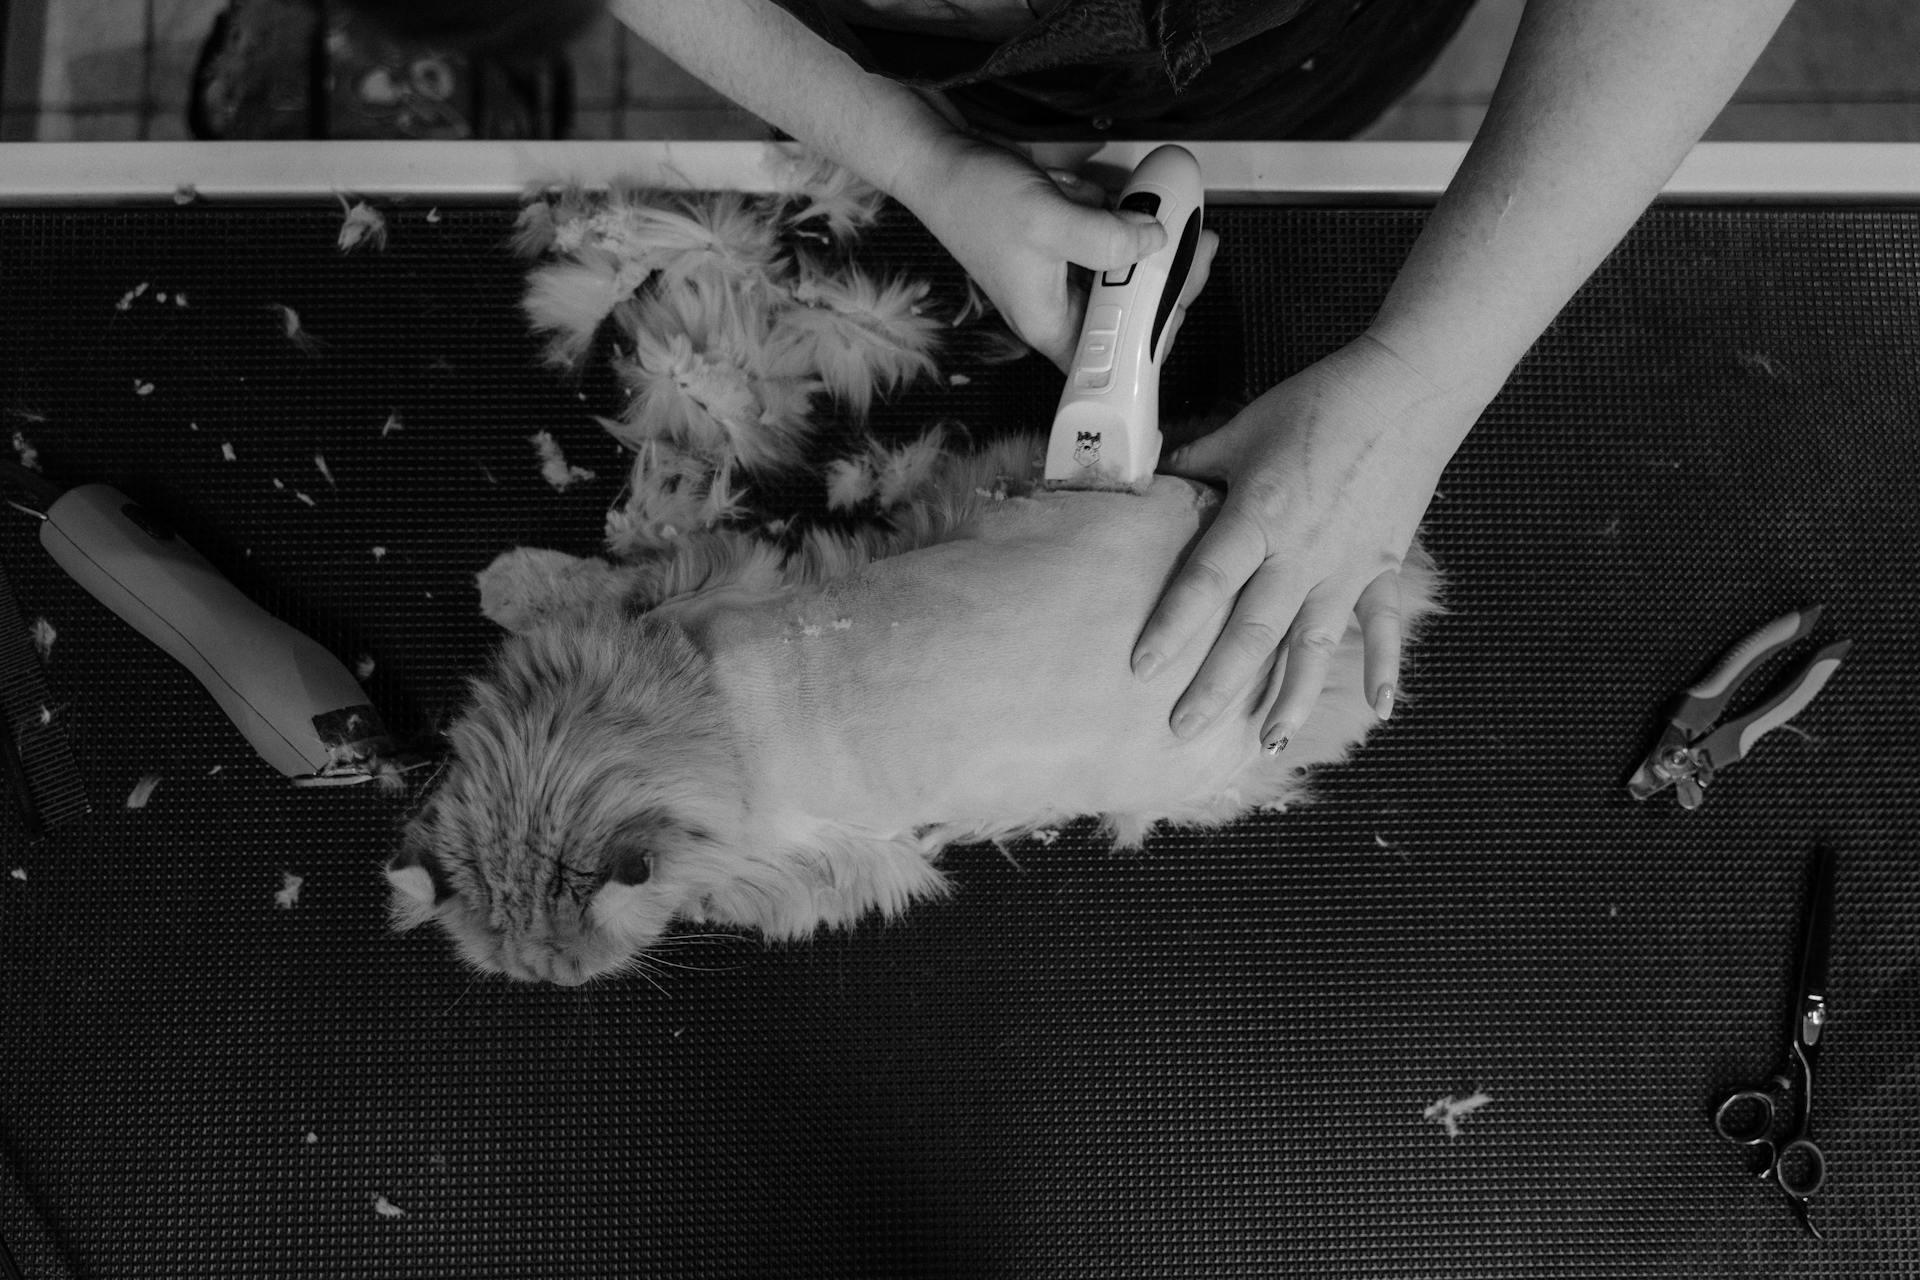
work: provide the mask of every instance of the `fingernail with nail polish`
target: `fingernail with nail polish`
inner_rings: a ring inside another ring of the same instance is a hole
[[[1393,708],[1395,693],[1393,686],[1384,684],[1377,695],[1373,709],[1378,719],[1382,721],[1389,719]]]
[[[1271,757],[1276,756],[1285,749],[1291,739],[1286,735],[1275,734],[1263,739],[1263,749],[1267,755]]]

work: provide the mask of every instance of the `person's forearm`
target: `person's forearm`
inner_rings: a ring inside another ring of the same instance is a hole
[[[1399,274],[1368,333],[1442,389],[1490,400],[1529,347],[1638,218],[1733,93],[1790,6],[1789,0],[1530,0],[1485,123]]]
[[[865,72],[853,60],[770,0],[610,0],[609,11],[623,24],[710,87],[912,207],[935,167],[961,135],[928,101],[900,84]]]

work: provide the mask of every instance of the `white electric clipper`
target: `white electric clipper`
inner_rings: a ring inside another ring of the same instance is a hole
[[[1053,425],[1043,474],[1048,488],[1145,491],[1155,471],[1162,445],[1159,417],[1160,373],[1188,303],[1204,281],[1192,278],[1203,220],[1204,193],[1198,160],[1182,146],[1157,147],[1135,168],[1117,202],[1118,209],[1150,212],[1168,230],[1167,244],[1138,263],[1101,273],[1090,294],[1085,319]]]

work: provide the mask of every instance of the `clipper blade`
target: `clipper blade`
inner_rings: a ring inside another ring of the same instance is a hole
[[[1052,490],[1090,490],[1144,493],[1151,484],[1161,451],[1162,437],[1153,413],[1137,412],[1130,417],[1084,400],[1061,406],[1050,439],[1042,484]]]

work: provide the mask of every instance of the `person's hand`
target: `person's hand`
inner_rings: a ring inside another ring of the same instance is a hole
[[[1167,232],[1149,214],[1107,211],[1100,187],[1061,171],[1042,170],[1014,150],[969,137],[939,159],[911,189],[896,193],[989,297],[1016,335],[1064,371],[1070,363],[1085,309],[1086,285],[1069,270],[1074,266],[1096,272],[1133,263],[1163,247]]]
[[[1364,690],[1378,717],[1390,713],[1403,638],[1398,573],[1443,469],[1485,402],[1442,393],[1371,337],[1362,337],[1269,390],[1222,427],[1172,455],[1164,470],[1228,486],[1221,510],[1173,579],[1134,647],[1135,675],[1149,680],[1231,604],[1227,625],[1170,714],[1173,732],[1187,739],[1220,714],[1285,649],[1281,688],[1262,725],[1261,743],[1275,754],[1309,717],[1350,619],[1358,615],[1364,643]]]

